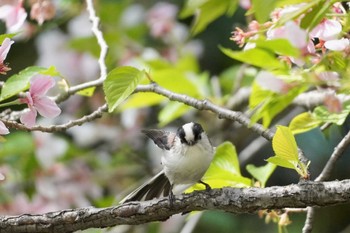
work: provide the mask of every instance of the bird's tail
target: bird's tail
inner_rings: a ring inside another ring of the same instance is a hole
[[[171,185],[167,177],[165,176],[164,171],[161,171],[155,176],[150,180],[145,183],[136,189],[128,195],[122,200],[121,199],[120,204],[133,201],[150,200],[157,197],[164,196],[168,196],[171,188]]]

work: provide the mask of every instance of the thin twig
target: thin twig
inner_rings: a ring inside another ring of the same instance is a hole
[[[335,148],[334,151],[327,162],[322,171],[319,175],[315,180],[320,182],[329,179],[330,176],[332,171],[334,170],[335,166],[336,163],[343,154],[343,153],[350,143],[350,130]],[[312,231],[312,227],[315,213],[315,208],[313,207],[308,207],[306,219],[303,229],[303,233],[309,233]]]
[[[270,141],[272,140],[274,133],[270,130],[265,128],[260,124],[256,123],[252,124],[249,118],[242,113],[230,110],[212,103],[208,100],[199,100],[195,98],[182,94],[175,93],[160,86],[155,83],[145,85],[139,85],[135,90],[135,92],[152,92],[166,97],[170,100],[180,102],[193,107],[199,110],[207,110],[217,114],[219,118],[223,118],[228,119],[239,122],[241,124],[249,128],[253,131],[257,133],[266,139]]]
[[[95,111],[88,115],[86,115],[80,118],[61,125],[55,125],[49,126],[47,127],[38,125],[33,127],[28,127],[22,124],[15,121],[9,120],[2,120],[7,127],[27,131],[32,131],[51,132],[49,133],[64,131],[75,126],[81,125],[84,123],[89,122],[101,117],[103,113],[103,112],[107,111],[107,106],[105,103],[104,105],[100,107]]]
[[[107,54],[108,50],[108,46],[105,40],[102,32],[99,28],[99,24],[100,20],[97,16],[94,8],[93,1],[94,0],[86,0],[87,6],[87,10],[89,14],[89,18],[92,23],[92,27],[91,29],[95,36],[97,40],[97,42],[100,47],[100,53],[98,61],[99,66],[100,70],[100,76],[98,79],[87,82],[70,87],[66,92],[56,97],[55,101],[57,102],[61,102],[65,100],[79,91],[92,87],[97,87],[102,85],[104,80],[106,79],[107,73],[107,67],[105,61]]]
[[[99,23],[100,19],[96,15],[95,8],[94,10],[93,0],[86,0],[87,4],[87,10],[89,14],[89,17],[92,23],[92,31],[95,35],[97,39],[97,41],[101,49],[100,55],[98,61],[100,69],[100,77],[97,81],[103,82],[105,79],[107,75],[107,68],[105,63],[105,59],[107,55],[108,50],[108,46],[103,36],[103,34],[99,28]]]
[[[335,166],[336,163],[343,154],[343,153],[350,143],[350,130],[335,148],[334,151],[329,159],[326,164],[319,176],[314,180],[317,181],[324,181],[328,179],[329,179],[330,176],[332,171],[334,170]]]

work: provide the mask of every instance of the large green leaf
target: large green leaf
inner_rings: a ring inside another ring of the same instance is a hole
[[[35,75],[41,73],[47,75],[54,76],[56,76],[51,74],[57,74],[55,69],[51,67],[50,68],[46,68],[42,67],[33,66],[25,69],[20,72],[19,73],[12,76],[6,81],[1,91],[0,100],[1,101],[2,101],[18,94],[24,91],[29,88],[29,83],[31,78]]]
[[[293,161],[298,162],[298,150],[296,142],[294,137],[291,131],[288,127],[284,126],[277,126],[277,129],[272,141],[272,144],[274,152],[275,152],[276,156],[289,161]]]
[[[287,39],[275,39],[271,40],[261,39],[253,42],[256,43],[256,47],[269,50],[279,55],[283,55],[287,56],[298,57],[300,54],[300,50],[292,45]]]
[[[236,60],[259,67],[270,70],[277,69],[281,69],[285,67],[285,64],[280,61],[272,51],[266,49],[258,48],[254,48],[243,51],[234,51],[230,49],[224,48],[220,46],[220,50],[226,55]]]
[[[219,188],[227,186],[236,187],[246,187],[251,186],[251,180],[241,175],[239,165],[238,157],[234,145],[230,142],[224,142],[216,148],[216,152],[214,156],[213,160],[209,168],[202,179],[203,181],[207,183],[213,188]],[[197,184],[186,190],[187,193],[196,190],[200,190],[204,189],[204,186],[200,184]]]
[[[126,67],[118,67],[113,70],[107,75],[106,79],[103,84],[103,88],[105,93],[108,106],[109,112],[113,112],[117,106],[133,93],[141,79],[144,77],[145,72],[132,67],[124,66]]]
[[[311,113],[307,112],[305,112],[298,115],[293,118],[289,125],[289,127],[293,134],[297,134],[306,132],[310,130],[319,126],[322,122],[314,117]]]
[[[299,160],[298,153],[298,148],[294,136],[289,128],[285,126],[277,126],[277,129],[272,141],[272,146],[275,153],[275,156],[267,159],[267,161],[276,165],[288,168],[293,169],[304,178],[308,178],[308,173],[307,168],[309,164],[306,165]]]
[[[166,98],[157,94],[153,93],[149,93],[145,92],[144,93],[140,92],[141,93],[137,93],[131,96],[120,106],[120,110],[122,111],[126,109],[135,108],[147,107],[155,105],[160,103],[164,101]]]
[[[274,164],[278,166],[287,168],[291,169],[295,169],[295,165],[288,160],[286,160],[278,156],[272,156],[274,157],[270,157],[265,161],[269,161],[267,162]]]

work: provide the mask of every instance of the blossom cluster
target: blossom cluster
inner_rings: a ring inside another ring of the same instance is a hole
[[[310,30],[303,29],[300,24],[304,15],[294,20],[290,20],[280,27],[277,23],[281,18],[298,10],[306,4],[302,3],[303,4],[293,5],[280,9],[276,9],[271,15],[271,21],[265,23],[261,25],[258,22],[254,20],[248,25],[248,30],[244,32],[241,28],[237,27],[232,36],[231,40],[235,41],[237,44],[245,49],[253,48],[255,44],[248,41],[258,39],[260,31],[266,31],[265,35],[268,40],[280,38],[287,39],[294,47],[298,48],[303,56],[303,58],[298,60],[292,57],[290,59],[295,65],[302,66],[305,64],[305,58],[309,56],[313,57],[312,62],[317,64],[320,56],[317,52],[320,51],[324,53],[326,50],[347,52],[349,49],[349,39],[342,34],[342,16],[345,16],[346,12],[340,3],[334,4],[332,11],[341,16],[335,16],[331,18],[324,17],[320,22],[320,23]]]
[[[314,71],[308,73],[310,82],[319,86],[324,86],[332,90],[337,90],[341,85],[340,73],[328,68],[325,62],[327,56],[332,53],[339,54],[344,58],[348,56],[350,52],[350,41],[346,34],[343,27],[347,13],[343,6],[340,2],[336,2],[328,10],[315,26],[309,27],[301,24],[311,9],[306,9],[304,14],[296,14],[305,8],[307,3],[303,3],[295,5],[290,5],[283,8],[276,9],[272,12],[270,21],[261,24],[254,20],[250,22],[246,31],[238,27],[234,30],[230,39],[237,43],[245,51],[256,47],[255,41],[261,38],[269,40],[280,39],[287,39],[291,45],[299,51],[298,56],[279,56],[279,59],[289,65],[289,76],[297,77],[306,70],[310,70]],[[276,93],[284,94],[294,87],[281,75],[277,75],[270,71],[261,70],[257,76],[256,81],[261,87]],[[330,112],[339,112],[342,110],[340,102],[335,95],[335,92],[326,99],[334,101],[325,101],[324,104]],[[291,17],[291,15],[296,15],[296,17]]]

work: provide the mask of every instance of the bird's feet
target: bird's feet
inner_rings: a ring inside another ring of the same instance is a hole
[[[175,201],[175,196],[172,191],[173,190],[170,190],[169,195],[169,204],[170,208],[173,208]]]
[[[199,183],[203,184],[205,187],[206,191],[210,191],[211,189],[210,185],[206,183],[201,180],[199,180]]]

